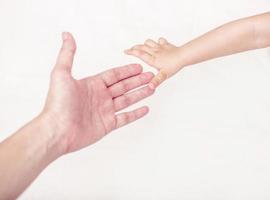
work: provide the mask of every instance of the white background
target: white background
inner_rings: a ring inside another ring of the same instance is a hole
[[[81,151],[63,157],[48,167],[21,197],[21,199],[57,199],[134,200],[213,199],[270,199],[270,57],[269,50],[265,49],[215,60],[189,67],[183,70],[161,87],[154,96],[141,103],[149,105],[151,110],[148,116],[138,122],[116,131],[96,144]],[[126,0],[101,0],[97,1],[69,0],[0,0],[0,140],[4,139],[40,112],[44,103],[48,88],[49,76],[61,43],[61,31],[71,31],[77,40],[78,48],[73,73],[76,78],[87,76],[112,67],[139,61],[123,54],[123,50],[150,37],[156,39],[162,35],[177,46],[217,26],[234,19],[268,11],[270,4],[269,0],[181,0],[150,0],[146,1]],[[152,70],[145,64],[145,70]]]

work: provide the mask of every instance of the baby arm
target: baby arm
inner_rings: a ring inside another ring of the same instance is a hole
[[[263,48],[270,46],[270,12],[237,20],[226,24],[219,27],[187,43],[178,47],[168,42],[164,38],[160,38],[158,42],[149,39],[145,41],[145,43],[141,45],[137,45],[125,51],[126,54],[135,56],[142,60],[159,71],[159,72],[151,81],[150,86],[154,88],[183,68],[183,67],[202,62],[208,60],[237,53],[254,49]]]

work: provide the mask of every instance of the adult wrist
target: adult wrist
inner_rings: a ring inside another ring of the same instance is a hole
[[[62,134],[61,134],[59,129],[56,120],[52,119],[50,115],[47,113],[42,113],[35,119],[38,124],[40,132],[39,134],[41,134],[44,136],[44,140],[46,147],[47,155],[49,159],[54,160],[66,153],[66,148],[63,141],[62,140]]]

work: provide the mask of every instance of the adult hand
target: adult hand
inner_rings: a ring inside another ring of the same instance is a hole
[[[63,44],[51,76],[51,82],[46,104],[41,114],[4,141],[0,143],[0,199],[15,199],[27,188],[45,167],[62,155],[85,147],[97,141],[113,130],[136,120],[146,115],[148,111],[148,107],[142,107],[130,112],[117,113],[125,108],[151,95],[154,91],[147,86],[140,87],[147,84],[153,77],[153,73],[142,73],[141,66],[134,64],[116,68],[106,71],[97,75],[78,80],[74,79],[71,74],[73,58],[75,53],[76,45],[72,35],[68,33],[63,33]],[[139,87],[138,90],[130,91]]]
[[[143,99],[153,94],[155,92],[147,86],[143,87],[140,86],[147,85],[154,75],[150,72],[142,73],[142,67],[137,64],[133,64],[108,70],[97,75],[78,80],[74,79],[71,74],[72,65],[76,47],[75,41],[70,33],[63,33],[63,44],[51,77],[51,82],[48,96],[45,108],[42,114],[53,127],[55,138],[58,138],[58,145],[62,154],[68,153],[85,147],[97,141],[113,130],[128,124],[144,116],[148,113],[148,107],[144,107],[128,112],[118,113],[118,112]],[[139,87],[141,88],[131,92],[130,91]]]

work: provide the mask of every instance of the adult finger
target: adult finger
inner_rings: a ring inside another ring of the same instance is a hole
[[[128,112],[121,113],[116,116],[116,128],[119,128],[126,125],[139,119],[146,115],[149,111],[148,107],[144,106],[144,107],[139,108],[135,110]]]
[[[140,74],[142,71],[142,66],[138,64],[131,64],[120,67],[113,68],[109,70],[108,70],[97,75],[98,76],[104,81],[107,86],[108,87],[124,79]]]
[[[145,72],[147,73],[142,73],[140,74],[127,79],[125,79],[115,84],[108,88],[113,98],[123,95],[125,93],[126,93],[131,90],[146,84],[150,82],[150,81],[154,76],[152,72]]]
[[[153,91],[149,86],[146,86],[144,87],[129,93],[125,94],[114,99],[114,104],[115,112],[117,112],[134,104],[147,97],[148,97],[154,93],[154,89]]]

